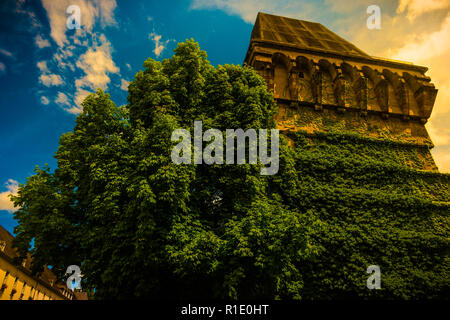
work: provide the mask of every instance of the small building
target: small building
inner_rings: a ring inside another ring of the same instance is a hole
[[[44,271],[38,276],[32,275],[30,267],[32,260],[30,253],[21,265],[16,265],[12,260],[19,255],[12,246],[12,242],[14,237],[0,225],[0,300],[72,300],[76,299],[73,292],[69,290],[65,284],[56,281],[56,277],[49,268],[45,267]]]

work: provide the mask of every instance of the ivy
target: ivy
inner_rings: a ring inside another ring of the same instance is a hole
[[[56,156],[58,167],[52,172],[49,167],[37,168],[13,198],[17,210],[14,215],[18,222],[14,243],[24,258],[33,240],[33,271],[38,272],[48,263],[61,279],[70,264],[80,265],[83,275],[83,289],[95,290],[94,298],[128,299],[132,298],[315,299],[373,298],[384,299],[409,299],[449,297],[449,198],[450,174],[422,170],[430,145],[425,142],[420,146],[388,136],[371,138],[343,123],[330,119],[321,119],[305,112],[294,120],[299,125],[315,122],[327,123],[329,131],[301,130],[280,137],[280,169],[275,176],[261,176],[258,165],[174,165],[170,156],[174,144],[169,137],[176,128],[193,129],[193,120],[202,120],[205,128],[275,128],[274,118],[278,109],[262,78],[251,67],[230,65],[213,67],[195,42],[190,40],[178,45],[172,58],[159,61],[148,59],[129,86],[128,105],[116,107],[108,95],[100,89],[86,98],[73,131],[62,135]],[[366,289],[367,267],[374,264],[381,267],[381,290]],[[294,146],[288,146],[287,138],[292,139]]]

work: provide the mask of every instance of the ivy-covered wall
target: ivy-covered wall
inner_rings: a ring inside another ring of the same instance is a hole
[[[450,175],[437,172],[417,169],[426,166],[431,166],[428,146],[415,144],[390,137],[382,138],[372,138],[359,134],[353,130],[338,128],[334,126],[316,127],[312,130],[298,129],[285,132],[294,147],[295,169],[295,191],[286,189],[282,191],[299,210],[314,212],[324,224],[322,231],[315,235],[323,250],[317,258],[298,267],[304,276],[304,296],[316,299],[348,298],[361,296],[383,298],[418,298],[449,297],[450,279],[449,275],[450,195]],[[367,290],[366,285],[367,275],[366,268],[370,265],[378,265],[381,269],[381,290]],[[309,127],[304,118],[296,118],[298,124]],[[323,124],[328,119],[321,119]]]

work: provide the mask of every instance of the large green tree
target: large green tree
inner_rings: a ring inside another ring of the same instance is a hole
[[[76,264],[82,268],[84,289],[94,289],[96,298],[189,298],[200,297],[233,298],[302,298],[306,299],[360,297],[401,298],[435,297],[448,294],[449,242],[448,197],[449,175],[420,172],[403,166],[383,150],[391,146],[342,132],[313,137],[302,131],[291,135],[295,147],[289,147],[285,137],[280,136],[280,168],[275,176],[260,175],[260,165],[241,164],[237,165],[175,165],[171,159],[171,151],[176,142],[171,141],[171,133],[179,127],[193,131],[193,120],[202,120],[204,129],[251,128],[273,128],[276,105],[262,78],[252,68],[230,65],[213,67],[193,40],[178,44],[173,56],[160,62],[148,58],[129,86],[128,105],[118,108],[103,91],[99,90],[86,98],[73,131],[62,135],[56,157],[57,169],[37,168],[13,199],[18,208],[14,215],[17,221],[15,244],[23,256],[31,248],[34,272],[39,272],[47,263],[61,279],[69,265]],[[372,264],[380,265],[382,273],[382,290],[366,289],[366,268]],[[438,195],[421,191],[436,188]]]

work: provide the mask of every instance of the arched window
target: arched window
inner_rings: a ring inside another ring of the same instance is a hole
[[[335,93],[335,87],[334,82],[336,78],[337,73],[335,69],[328,60],[322,59],[319,62],[319,69],[322,74],[322,100],[324,104],[328,104],[335,105],[337,104]]]
[[[312,76],[312,72],[313,68],[312,61],[303,56],[296,57],[296,72],[298,73],[297,86],[297,100],[300,101],[310,102],[314,102],[314,98],[312,90],[312,81],[311,83]]]
[[[291,99],[289,88],[289,80],[290,66],[290,62],[288,57],[281,53],[275,53],[272,57],[274,86],[274,97],[276,98],[287,99]]]

